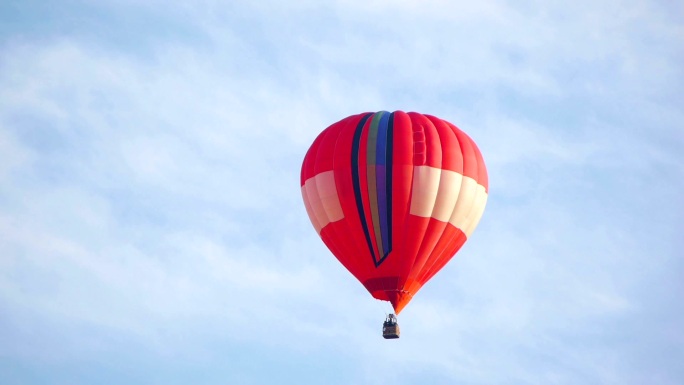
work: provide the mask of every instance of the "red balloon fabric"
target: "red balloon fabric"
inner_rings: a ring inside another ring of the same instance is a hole
[[[343,266],[353,274],[375,298],[391,302],[397,314],[405,307],[419,289],[437,273],[454,256],[471,234],[483,214],[488,194],[488,176],[481,153],[471,138],[454,125],[436,117],[413,112],[391,112],[381,111],[350,116],[328,127],[315,139],[304,159],[301,172],[301,191],[309,218],[322,240]]]

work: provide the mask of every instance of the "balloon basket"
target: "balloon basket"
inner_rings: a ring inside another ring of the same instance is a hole
[[[400,337],[400,330],[395,314],[389,314],[386,318],[385,322],[383,324],[383,338],[388,339],[395,339]]]

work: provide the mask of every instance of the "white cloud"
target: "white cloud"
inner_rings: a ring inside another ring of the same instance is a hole
[[[193,6],[188,3],[165,3],[159,14],[193,31],[202,41],[162,38],[144,54],[79,35],[15,39],[3,45],[0,80],[0,319],[16,337],[0,348],[5,356],[59,360],[58,343],[20,344],[43,328],[65,336],[72,360],[111,353],[110,339],[123,339],[159,355],[200,356],[211,362],[234,346],[254,346],[255,355],[275,354],[285,362],[298,354],[325,368],[324,359],[336,360],[346,372],[340,379],[357,383],[452,382],[485,383],[633,383],[652,374],[666,383],[681,374],[666,362],[629,366],[648,341],[662,338],[648,329],[630,338],[651,313],[661,312],[674,321],[681,319],[667,297],[657,303],[648,300],[659,281],[669,282],[666,270],[679,270],[669,236],[675,241],[677,217],[670,205],[677,196],[683,161],[679,153],[681,113],[674,107],[682,79],[674,43],[682,33],[656,5],[634,2],[565,5],[428,2],[394,2],[390,13],[384,1],[299,2]],[[299,166],[308,145],[323,127],[351,113],[394,108],[421,110],[452,120],[478,141],[490,168],[491,196],[482,224],[459,256],[421,292],[401,316],[403,338],[393,344],[378,337],[381,318],[388,306],[376,301],[336,263],[309,226],[299,194]],[[145,14],[159,5],[115,1],[108,8],[131,7]],[[682,340],[673,322],[664,322],[672,341]],[[241,372],[255,379],[264,374]]]

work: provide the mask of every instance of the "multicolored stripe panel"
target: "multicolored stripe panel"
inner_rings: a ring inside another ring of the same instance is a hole
[[[314,227],[326,245],[337,258],[368,290],[375,298],[391,301],[397,313],[410,301],[414,294],[454,256],[473,232],[484,211],[488,193],[487,171],[480,152],[473,140],[451,123],[432,116],[415,113],[381,111],[350,116],[330,126],[317,137],[304,158],[301,176],[301,190],[307,212]]]
[[[355,130],[351,158],[354,189],[358,210],[367,244],[376,266],[380,265],[391,251],[391,224],[392,182],[392,137],[391,122],[392,114],[383,111],[367,117],[371,118],[367,130],[367,139],[361,147],[361,139],[367,119],[362,119]],[[362,194],[361,172],[359,167],[366,168],[366,189]],[[363,193],[367,195],[371,211],[365,212],[363,204]],[[359,164],[361,150],[366,153],[365,164]],[[375,234],[374,243],[371,239],[370,226]]]

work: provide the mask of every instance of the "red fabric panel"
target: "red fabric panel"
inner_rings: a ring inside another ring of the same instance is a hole
[[[410,269],[410,263],[405,256],[405,251],[407,238],[402,231],[404,227],[410,203],[411,185],[413,170],[413,150],[412,127],[409,115],[400,111],[394,112],[393,123],[392,188],[392,250],[390,255],[378,268],[375,276],[396,277],[407,276]],[[399,290],[401,287],[398,280],[393,287],[387,287],[392,290]]]
[[[485,163],[481,153],[474,141],[473,142],[473,147],[476,152],[476,156],[478,164],[478,176],[477,180],[480,185],[484,186],[486,192],[488,192],[488,175]]]
[[[356,261],[353,257],[354,254],[353,249],[353,244],[342,239],[340,239],[339,235],[344,229],[338,229],[341,227],[339,222],[335,222],[329,224],[322,229],[320,236],[326,246],[346,269],[356,278],[361,281],[362,281],[368,278],[361,274],[355,266]]]
[[[409,229],[406,235],[418,243],[418,249],[408,251],[413,258],[411,270],[407,278],[412,278],[419,274],[424,264],[427,260],[438,240],[444,228],[444,224],[430,218],[422,218],[409,215],[409,223],[419,223],[420,225]],[[425,145],[427,154],[426,159],[426,165],[438,169],[442,169],[442,143],[438,131],[431,121],[426,117],[419,114],[412,115],[415,128],[419,124],[425,134]],[[436,202],[430,202],[434,205]]]
[[[415,166],[425,165],[437,168],[441,168],[442,160],[442,149],[437,131],[431,121],[426,116],[413,112],[408,113],[411,119],[413,129],[414,145],[415,150],[414,161]],[[423,162],[421,152],[425,152],[425,159]],[[417,141],[422,140],[422,144]]]
[[[448,224],[444,234],[435,250],[442,250],[440,254],[436,256],[433,265],[425,269],[423,273],[417,280],[420,284],[424,284],[428,281],[450,261],[467,240],[466,235],[459,229],[450,224]]]
[[[449,246],[449,234],[445,234],[447,227],[447,222],[443,222],[432,219],[423,241],[423,250],[420,251],[428,255],[421,265],[419,271],[413,271],[410,279],[419,281],[420,285],[425,282],[420,277],[425,275],[425,271],[431,268]],[[440,138],[442,155],[442,161],[441,168],[463,174],[463,155],[461,151],[458,139],[453,129],[444,121],[433,116],[427,116],[435,127]]]
[[[464,162],[468,166],[464,168],[463,176],[468,176],[476,180],[479,184],[484,186],[486,191],[488,191],[488,177],[485,164],[483,158],[479,149],[473,140],[456,126],[448,122],[444,122],[449,125],[456,134],[459,141],[466,143],[461,143],[461,150],[463,154]]]
[[[304,186],[305,182],[311,177],[315,176],[314,171],[316,156],[320,143],[327,132],[327,129],[320,134],[316,138],[307,152],[303,161],[300,180],[300,186]]]
[[[443,169],[457,172],[461,174],[463,173],[463,157],[457,137],[454,131],[447,122],[433,116],[427,115],[426,116],[435,127],[438,133],[440,139],[442,155],[441,168]]]
[[[361,227],[361,223],[358,213],[353,187],[351,167],[351,151],[354,133],[359,122],[366,113],[355,116],[346,122],[344,126],[339,127],[339,133],[334,152],[334,172],[337,192],[344,215],[343,219],[335,224],[341,235],[353,250],[347,257],[350,261],[350,271],[356,276],[363,277],[362,282],[369,278],[372,274],[371,269],[373,268],[372,257],[366,243]]]
[[[358,252],[358,249],[353,242],[349,242],[348,232],[354,232],[354,228],[350,228],[344,223],[339,223],[333,222],[325,226],[321,232],[321,237],[330,248],[333,253],[342,264],[354,275],[358,278],[364,279],[365,275],[361,274],[357,266],[358,262],[355,256]],[[324,172],[333,170],[334,156],[339,137],[344,128],[354,121],[354,118],[341,121],[329,127],[321,136],[316,152],[310,155],[314,160],[314,176]]]
[[[454,125],[450,125],[454,132],[458,140],[463,159],[463,171],[462,173],[464,177],[469,177],[477,181],[478,175],[477,166],[478,162],[473,143],[469,137]]]

